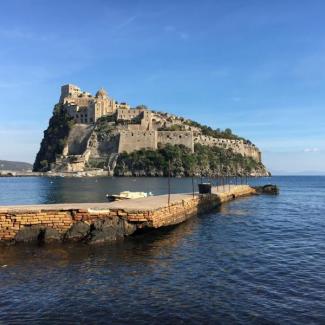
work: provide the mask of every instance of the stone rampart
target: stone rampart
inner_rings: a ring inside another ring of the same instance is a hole
[[[157,131],[158,135],[157,139],[158,143],[162,144],[163,145],[169,144],[174,145],[183,145],[187,147],[192,151],[190,152],[194,152],[193,132],[189,131]]]
[[[144,149],[148,149],[157,150],[157,131],[143,131],[133,130],[135,131],[122,130],[120,133],[118,152],[119,153],[125,152],[130,153],[136,150]]]
[[[238,153],[244,156],[250,157],[254,159],[259,162],[261,162],[261,153],[259,149],[253,145],[248,143],[246,143],[242,140],[238,140],[219,138],[215,138],[207,136],[201,134],[197,134],[199,135],[194,136],[194,143],[196,143],[208,146],[216,146],[221,147],[227,149],[231,149],[236,153]]]

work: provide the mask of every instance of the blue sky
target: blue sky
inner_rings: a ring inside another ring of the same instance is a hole
[[[82,1],[5,0],[0,2],[0,159],[33,161],[54,105],[58,101],[61,84],[75,83],[85,90],[93,92],[104,86],[111,96],[120,101],[127,101],[132,105],[145,104],[153,109],[167,111],[190,118],[217,128],[230,127],[235,133],[250,139],[263,150],[263,160],[272,172],[325,171],[325,25],[324,20],[325,2],[320,0],[299,1],[279,0],[270,1],[236,0],[167,1],[132,0],[106,1],[102,0]]]

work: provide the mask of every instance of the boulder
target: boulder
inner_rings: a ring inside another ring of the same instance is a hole
[[[62,240],[62,236],[59,232],[58,230],[51,228],[46,228],[44,232],[43,239],[44,243],[47,243],[58,242]]]
[[[90,235],[89,242],[92,243],[99,243],[113,241],[120,239],[124,237],[124,222],[119,217],[115,217],[113,218],[109,218],[98,220],[95,221],[92,225],[92,229]]]
[[[128,222],[129,221],[123,220],[124,231],[124,235],[128,236],[134,233],[137,229],[136,225]]]
[[[262,186],[257,186],[253,187],[256,191],[257,194],[265,194],[278,195],[279,193],[279,189],[277,185],[269,184]]]
[[[83,222],[79,221],[81,222],[77,222],[71,226],[71,227],[66,233],[64,237],[65,240],[75,241],[79,241],[87,238],[89,234],[90,230],[90,225],[87,223]]]
[[[40,240],[40,239],[43,235],[43,231],[44,231],[40,226],[36,225],[32,226],[26,226],[18,231],[15,237],[15,242],[19,243],[20,242],[36,242]]]

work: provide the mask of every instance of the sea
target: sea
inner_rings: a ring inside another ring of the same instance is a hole
[[[132,236],[116,243],[99,245],[67,244],[38,246],[34,245],[19,245],[0,248],[0,324],[325,324],[325,177],[277,176],[269,178],[256,178],[246,180],[251,184],[277,184],[281,190],[279,196],[265,195],[242,198],[225,204],[214,211],[191,219],[177,226]],[[105,195],[125,190],[151,192],[155,194],[168,193],[168,178],[62,178],[28,177],[22,178],[0,178],[0,205],[76,202],[105,202]],[[171,180],[171,193],[192,192],[192,178],[176,178]],[[202,179],[194,179],[195,186]],[[212,183],[216,184],[218,180],[212,178]],[[247,181],[238,179],[238,183]]]

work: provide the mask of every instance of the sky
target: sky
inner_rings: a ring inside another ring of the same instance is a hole
[[[33,162],[54,106],[59,98],[61,85],[68,83],[76,84],[83,90],[94,93],[103,86],[113,98],[119,101],[126,101],[133,106],[144,104],[153,109],[172,113],[186,117],[215,128],[231,128],[234,133],[249,139],[262,150],[263,161],[273,174],[304,173],[325,173],[325,2],[321,0],[274,0],[270,1],[252,0],[176,0],[172,1],[134,0],[51,1],[33,0],[2,0],[0,7],[0,159]]]

